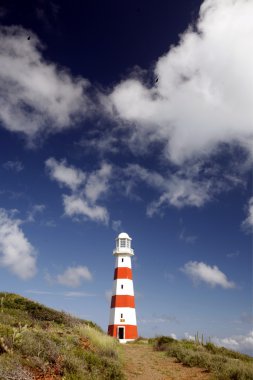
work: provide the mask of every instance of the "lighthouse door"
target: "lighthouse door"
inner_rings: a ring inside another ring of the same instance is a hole
[[[124,339],[124,327],[119,327],[118,330],[118,339]]]

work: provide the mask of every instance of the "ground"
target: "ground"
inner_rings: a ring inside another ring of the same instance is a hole
[[[127,379],[128,380],[136,379],[141,380],[189,380],[193,379],[200,380],[210,380],[210,375],[204,369],[187,367],[180,363],[177,363],[176,359],[169,357],[163,352],[158,352],[153,350],[152,346],[145,344],[126,344],[122,346],[124,361],[124,373]]]

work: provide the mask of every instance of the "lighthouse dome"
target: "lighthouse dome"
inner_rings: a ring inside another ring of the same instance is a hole
[[[119,234],[118,237],[118,238],[123,239],[121,238],[126,238],[132,240],[127,233],[123,232]]]

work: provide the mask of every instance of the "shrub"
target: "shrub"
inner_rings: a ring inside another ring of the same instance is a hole
[[[48,337],[47,337],[45,333],[41,332],[36,332],[28,331],[23,334],[23,340],[15,346],[18,348],[19,352],[26,356],[37,357],[41,359],[50,363],[55,363],[59,355],[59,347]]]
[[[5,354],[0,356],[0,380],[33,380],[34,378],[30,372],[20,364],[20,358],[14,355],[9,355]]]
[[[161,336],[154,339],[154,348],[159,351],[163,351],[167,350],[167,349],[171,344],[176,342],[176,340],[171,337],[163,336]]]
[[[77,332],[81,337],[86,338],[89,340],[94,349],[100,353],[100,355],[103,355],[109,357],[118,358],[117,348],[119,344],[117,340],[95,329],[88,326],[78,326],[77,328]]]
[[[215,374],[215,378],[218,380],[253,380],[253,358],[243,354],[222,347],[218,347],[211,343],[201,344],[198,342],[184,340],[180,341],[172,341],[170,337],[159,337],[154,340],[154,349],[164,350],[170,356],[174,357],[179,361],[188,366],[193,367],[201,367]]]

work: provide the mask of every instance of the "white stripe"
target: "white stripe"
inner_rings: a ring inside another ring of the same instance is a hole
[[[133,281],[129,279],[116,279],[118,280],[114,280],[113,284],[112,295],[129,295],[134,296],[134,294]],[[123,285],[123,289],[122,287]]]
[[[115,268],[120,267],[126,267],[130,268],[132,267],[131,264],[131,257],[124,255],[120,255],[116,257],[115,264]],[[123,263],[122,261],[123,258]]]
[[[128,325],[136,325],[136,312],[134,308],[130,308],[116,307],[117,308],[112,308],[110,311],[109,325],[117,324]],[[123,314],[123,318],[121,318],[121,314]]]

